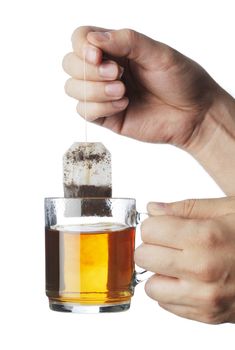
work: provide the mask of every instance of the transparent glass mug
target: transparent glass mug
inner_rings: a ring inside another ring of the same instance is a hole
[[[115,312],[129,309],[135,286],[142,280],[138,277],[145,272],[136,273],[134,260],[135,238],[135,229],[141,215],[136,210],[136,199],[120,198],[45,198],[45,238],[46,272],[46,294],[49,299],[49,305],[52,310],[61,311],[83,313]]]

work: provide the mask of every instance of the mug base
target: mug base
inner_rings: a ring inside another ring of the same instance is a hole
[[[130,307],[130,301],[127,301],[123,303],[96,305],[84,305],[73,303],[60,302],[56,301],[49,300],[49,306],[51,310],[55,311],[64,312],[68,312],[84,314],[92,314],[105,313],[118,312],[127,311]]]

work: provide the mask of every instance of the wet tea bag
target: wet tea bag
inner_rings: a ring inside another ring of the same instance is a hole
[[[112,197],[112,183],[111,156],[110,152],[106,149],[102,143],[96,142],[77,142],[72,145],[64,155],[63,160],[63,165],[64,175],[63,179],[64,191],[64,197],[68,198],[75,197]]]

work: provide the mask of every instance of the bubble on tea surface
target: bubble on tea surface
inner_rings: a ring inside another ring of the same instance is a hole
[[[102,143],[78,142],[72,145],[65,154],[63,158],[63,165],[64,175],[63,179],[64,191],[64,197],[68,198],[87,197],[112,197],[112,181],[111,158],[110,152],[106,149]]]

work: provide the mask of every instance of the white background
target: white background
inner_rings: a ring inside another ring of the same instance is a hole
[[[106,315],[83,315],[56,313],[49,310],[44,290],[44,230],[43,198],[47,196],[62,196],[62,155],[73,142],[84,140],[84,122],[76,113],[76,102],[65,95],[63,87],[67,78],[61,67],[62,58],[71,48],[70,36],[77,26],[88,24],[111,28],[131,27],[170,45],[199,62],[227,90],[234,96],[235,92],[234,12],[233,1],[171,1],[167,0],[157,1],[116,1],[30,0],[2,0],[0,7],[0,53],[1,177],[0,188],[1,204],[0,287],[1,299],[0,316],[2,323],[0,341],[1,349],[103,349],[182,349],[234,349],[234,325],[211,326],[179,318],[159,308],[157,304],[145,295],[143,284],[137,287],[130,312]],[[111,151],[113,159],[113,187],[115,196],[136,197],[139,210],[144,210],[148,200],[171,201],[194,197],[218,197],[224,194],[196,161],[187,154],[171,146],[146,144],[118,136],[105,129],[90,125],[88,129],[89,141],[102,141]]]

